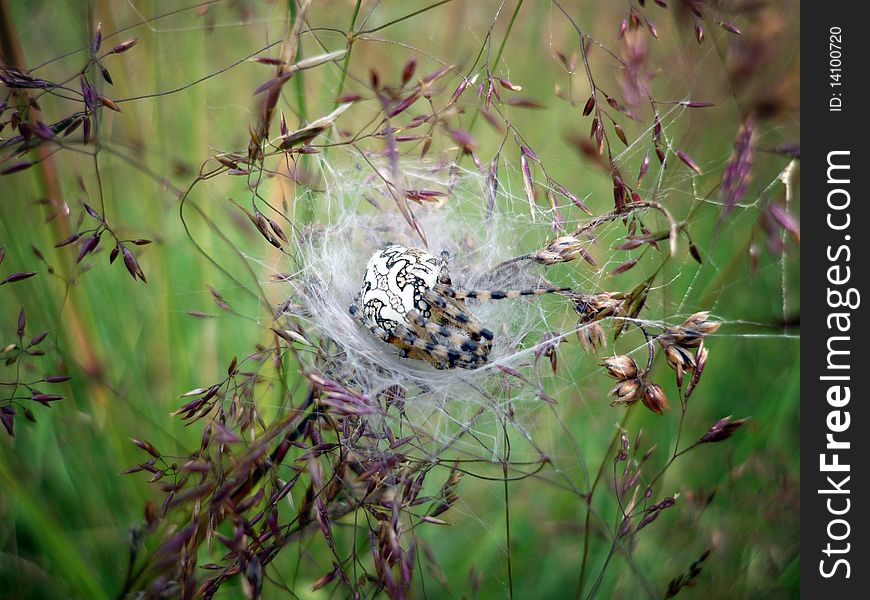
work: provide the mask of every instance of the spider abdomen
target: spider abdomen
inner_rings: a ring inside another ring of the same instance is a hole
[[[424,297],[426,291],[435,288],[442,262],[430,253],[414,248],[408,248],[398,245],[390,245],[370,258],[367,267],[359,300],[363,317],[369,324],[376,325],[392,334],[397,326],[407,324],[407,314],[413,310],[428,318],[431,314],[431,309]]]

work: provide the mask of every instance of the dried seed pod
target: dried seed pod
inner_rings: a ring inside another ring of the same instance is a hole
[[[660,415],[663,414],[663,410],[669,410],[670,408],[667,398],[661,386],[652,382],[645,387],[642,400],[644,405],[653,412]]]
[[[643,390],[643,387],[637,379],[630,379],[619,382],[608,394],[616,398],[611,402],[611,406],[618,404],[624,404],[629,405],[633,404],[639,400]]]
[[[731,421],[731,415],[717,421],[695,444],[712,443],[722,441],[728,438],[738,429],[746,423],[749,419],[740,419],[735,421]]]
[[[578,328],[577,333],[578,338],[585,351],[589,352],[597,350],[599,346],[606,347],[606,338],[605,333],[600,324],[596,322],[583,324]]]
[[[639,370],[637,365],[632,357],[625,355],[618,355],[620,356],[610,357],[605,360],[602,366],[606,368],[609,376],[621,381],[638,377]]]

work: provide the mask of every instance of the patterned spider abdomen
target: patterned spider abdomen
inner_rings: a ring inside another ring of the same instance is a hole
[[[431,309],[423,296],[437,284],[443,263],[440,259],[425,251],[394,244],[373,255],[368,263],[359,299],[363,319],[370,325],[375,325],[392,334],[399,325],[407,325],[407,316],[410,311],[415,310],[424,317],[429,318]]]

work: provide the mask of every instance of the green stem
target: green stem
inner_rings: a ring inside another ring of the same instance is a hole
[[[487,64],[487,71],[490,72],[494,71],[499,63],[508,39],[519,12],[523,4],[523,0],[519,0],[512,15],[512,16],[495,58],[492,64]],[[476,111],[472,117],[468,127],[468,132],[471,133],[477,121],[480,111]]]
[[[512,557],[510,520],[510,508],[508,483],[509,479],[508,474],[508,466],[510,458],[510,442],[507,431],[506,420],[502,423],[504,438],[504,453],[502,462],[503,480],[503,489],[505,504],[505,528],[506,542],[507,564],[508,588],[508,598],[513,599]]]
[[[301,70],[293,76],[293,83],[295,91],[297,112],[300,123],[308,123],[308,113],[305,89],[304,71]],[[306,193],[301,216],[303,222],[309,222],[313,221],[314,213],[314,209],[310,195]],[[296,0],[287,0],[291,22],[289,26],[294,27],[299,16]],[[303,155],[300,158],[300,164],[303,170],[307,170],[310,165],[310,157]],[[298,63],[301,59],[302,53],[300,35],[300,43],[297,43],[296,52],[293,59],[294,63]]]
[[[629,407],[626,412],[606,451],[593,483],[586,498],[587,506],[587,510],[585,520],[583,550],[580,573],[578,578],[578,582],[574,597],[576,599],[580,598],[584,587],[587,567],[588,563],[588,553],[590,538],[590,526],[592,507],[593,494],[602,476],[613,450],[619,439],[620,434],[624,429],[630,415],[632,407]]]
[[[519,12],[523,4],[523,0],[519,0],[513,13],[504,37],[501,43],[491,68],[495,69],[500,61],[502,55],[507,41],[510,35]]]
[[[354,31],[362,0],[357,0],[355,6],[352,16],[347,35],[348,43],[348,49],[343,61],[339,84],[336,91],[334,103],[334,107],[338,107],[338,99],[343,93],[349,67],[353,45],[355,40],[356,33]]]

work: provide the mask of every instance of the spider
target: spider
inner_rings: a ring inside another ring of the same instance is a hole
[[[460,368],[475,369],[487,363],[492,346],[493,333],[479,324],[464,304],[467,299],[492,300],[538,295],[556,292],[569,292],[571,288],[556,288],[503,291],[478,291],[460,290],[452,287],[447,266],[449,254],[444,250],[439,258],[421,249],[392,244],[374,254],[369,260],[361,289],[354,303],[349,308],[350,314],[377,337],[399,348],[403,357],[427,361],[438,369]]]

